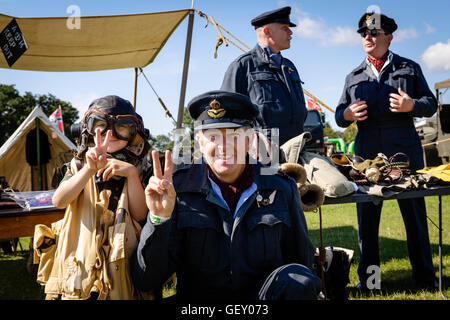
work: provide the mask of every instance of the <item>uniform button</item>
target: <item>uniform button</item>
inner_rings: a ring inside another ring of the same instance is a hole
[[[119,270],[119,266],[117,264],[115,267],[116,272],[117,271]]]

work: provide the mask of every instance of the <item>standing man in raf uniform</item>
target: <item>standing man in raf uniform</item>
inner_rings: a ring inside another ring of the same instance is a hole
[[[343,93],[336,110],[335,118],[338,126],[347,127],[355,120],[359,129],[355,141],[355,154],[366,159],[374,159],[378,153],[384,153],[388,158],[401,151],[409,157],[411,169],[416,170],[424,167],[423,153],[420,139],[415,129],[413,117],[430,117],[437,111],[437,102],[429,88],[419,65],[413,61],[402,57],[390,51],[389,47],[393,38],[393,33],[397,28],[396,21],[382,14],[368,13],[359,18],[358,31],[362,37],[363,48],[367,55],[363,62],[346,77]],[[408,250],[413,272],[413,277],[419,287],[436,288],[436,281],[431,254],[427,223],[425,202],[423,198],[397,200],[399,205],[406,229]],[[357,208],[360,260],[358,271],[361,287],[365,288],[367,284],[367,268],[372,265],[380,266],[378,234],[382,202],[378,204],[370,203],[357,203]]]
[[[145,191],[149,213],[147,221],[142,231],[137,251],[132,261],[132,275],[135,285],[143,290],[159,288],[170,275],[177,272],[177,298],[198,300],[269,299],[316,299],[321,289],[321,281],[311,269],[314,255],[314,248],[309,238],[305,218],[300,205],[298,189],[294,180],[281,172],[269,175],[261,175],[262,164],[250,160],[248,153],[248,131],[253,126],[258,110],[245,95],[221,91],[211,91],[194,98],[188,105],[189,113],[196,122],[196,135],[202,155],[202,162],[189,165],[174,172],[172,181],[170,153],[166,153],[166,163],[163,175],[156,152],[152,153],[155,173]]]
[[[284,7],[272,11],[266,12],[251,20],[251,24],[255,27],[258,43],[254,48],[247,53],[242,55],[232,62],[225,74],[221,89],[228,91],[237,92],[249,96],[252,102],[258,106],[260,113],[257,119],[258,124],[264,129],[279,128],[279,145],[283,144],[290,139],[303,133],[303,127],[307,114],[302,87],[302,83],[295,65],[288,59],[281,55],[281,51],[289,49],[292,36],[291,28],[297,26],[289,20],[291,7]]]

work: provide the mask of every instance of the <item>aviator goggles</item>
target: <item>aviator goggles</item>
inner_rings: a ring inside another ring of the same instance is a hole
[[[95,135],[95,130],[100,127],[102,135],[106,134],[107,130],[111,129],[115,137],[121,140],[129,141],[133,139],[137,132],[138,120],[135,116],[131,115],[121,115],[113,116],[105,113],[98,110],[92,110],[92,112],[87,115],[86,122],[86,129],[90,135]]]
[[[373,37],[375,37],[379,34],[387,34],[383,31],[378,29],[366,29],[362,31],[361,30],[360,34],[362,38],[365,38],[368,34]]]

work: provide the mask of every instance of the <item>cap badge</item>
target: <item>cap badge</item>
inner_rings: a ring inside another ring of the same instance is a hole
[[[215,99],[209,103],[210,108],[207,112],[207,113],[211,118],[216,119],[223,117],[225,115],[226,111],[225,109],[221,108],[221,106],[220,102]]]
[[[374,24],[375,24],[375,18],[371,18],[373,17],[370,15],[366,15],[366,20],[365,22],[367,26]]]

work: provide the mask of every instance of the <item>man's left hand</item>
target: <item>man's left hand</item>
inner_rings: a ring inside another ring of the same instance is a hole
[[[390,108],[391,112],[411,112],[414,108],[414,102],[412,98],[400,88],[398,88],[398,92],[399,94],[392,93],[388,96],[390,96]]]

